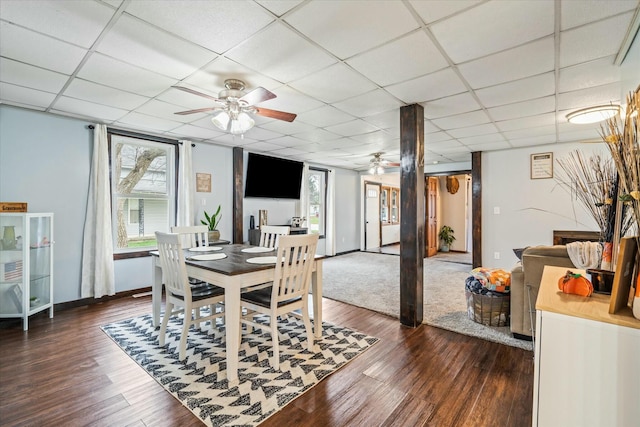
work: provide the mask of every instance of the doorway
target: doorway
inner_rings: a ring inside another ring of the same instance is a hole
[[[365,250],[369,250],[375,248],[379,248],[381,244],[380,201],[381,184],[377,183],[365,182]]]

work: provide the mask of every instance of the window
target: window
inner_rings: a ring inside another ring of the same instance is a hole
[[[308,181],[309,207],[307,211],[309,216],[308,223],[309,233],[314,234],[319,234],[321,238],[325,236],[326,218],[326,192],[328,171],[324,169],[309,168]]]
[[[156,248],[155,231],[169,232],[170,226],[174,223],[177,187],[176,172],[177,144],[173,141],[161,141],[134,134],[114,132],[110,130],[108,134],[109,138],[112,202],[112,221],[114,244],[114,253],[127,253],[144,251]]]

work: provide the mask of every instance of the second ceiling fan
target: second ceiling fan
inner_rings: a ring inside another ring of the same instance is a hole
[[[256,124],[251,116],[255,114],[270,118],[291,122],[296,118],[296,114],[254,106],[255,104],[275,98],[275,94],[262,87],[258,87],[246,93],[244,81],[236,79],[226,79],[225,84],[225,89],[219,92],[218,98],[211,96],[183,86],[173,86],[174,88],[215,101],[216,106],[178,112],[174,114],[183,115],[213,111],[219,112],[212,117],[212,123],[222,130],[227,131],[235,135],[241,135]]]
[[[399,167],[401,163],[397,162],[391,162],[381,157],[384,153],[382,152],[377,152],[372,154],[373,158],[370,159],[369,168],[369,173],[375,175],[379,175],[385,173],[385,167]]]

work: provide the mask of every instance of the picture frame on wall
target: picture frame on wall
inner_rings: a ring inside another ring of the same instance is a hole
[[[203,173],[196,173],[196,192],[211,192],[211,174]]]
[[[544,179],[553,178],[553,152],[547,152],[545,153],[539,153],[531,154],[530,159],[530,179]]]

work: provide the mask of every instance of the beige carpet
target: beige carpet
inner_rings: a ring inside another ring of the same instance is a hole
[[[475,322],[468,317],[464,288],[466,279],[472,268],[470,254],[447,253],[424,259],[424,300],[423,323],[460,333],[516,347],[532,350],[532,343],[512,338],[509,327],[490,327]],[[393,316],[399,319],[399,256],[360,252],[355,252],[326,259],[323,268],[323,296],[329,298]]]

